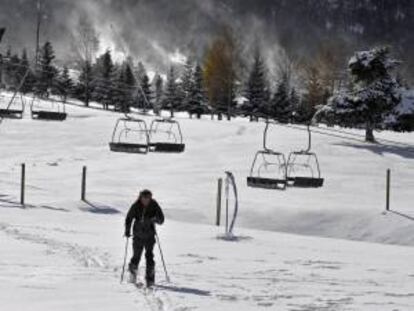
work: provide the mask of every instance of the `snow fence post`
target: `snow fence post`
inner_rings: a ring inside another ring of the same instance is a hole
[[[216,226],[220,226],[221,211],[222,193],[222,178],[219,178],[218,181],[217,196],[216,213]]]
[[[86,200],[86,179],[87,167],[85,166],[83,166],[82,173],[82,179],[81,196],[81,200],[84,201]]]
[[[389,169],[387,169],[386,180],[386,211],[389,211],[390,209],[390,193],[391,175],[391,170]]]
[[[25,176],[26,176],[25,172],[26,172],[25,168],[25,164],[23,162],[21,165],[21,186],[20,201],[21,205],[25,205]]]

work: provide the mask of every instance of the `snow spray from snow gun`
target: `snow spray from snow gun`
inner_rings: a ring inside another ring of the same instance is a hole
[[[231,172],[227,171],[225,172],[226,176],[225,182],[226,212],[225,234],[225,238],[230,239],[234,238],[233,231],[234,227],[238,213],[238,193],[236,184],[234,176]],[[230,191],[230,185],[233,191],[234,201],[234,208],[233,215],[230,225],[229,222],[229,204],[231,196]]]

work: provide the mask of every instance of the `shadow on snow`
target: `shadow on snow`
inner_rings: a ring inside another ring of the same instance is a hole
[[[10,199],[9,199],[7,195],[0,195],[0,207],[11,208],[18,208],[22,209],[29,208],[41,208],[55,211],[68,212],[68,210],[64,208],[55,207],[46,205],[38,205],[26,204],[22,205],[20,202]]]
[[[212,294],[208,291],[192,288],[183,287],[164,285],[157,285],[156,288],[173,292],[177,292],[178,293],[195,295],[200,296],[209,296]]]
[[[80,207],[80,210],[96,214],[104,214],[108,215],[113,214],[118,214],[121,212],[120,211],[114,208],[97,203],[94,203],[88,200],[84,200],[86,201],[82,201],[88,206],[84,207]]]
[[[414,217],[400,212],[392,210],[389,211],[389,212],[399,216],[403,217],[412,221],[414,221]]]
[[[343,143],[335,143],[334,146],[340,146],[353,148],[363,150],[367,150],[383,157],[386,154],[390,154],[397,155],[403,158],[410,159],[414,159],[414,148],[406,146],[388,145],[377,143],[379,144],[373,144],[367,143],[363,144]]]

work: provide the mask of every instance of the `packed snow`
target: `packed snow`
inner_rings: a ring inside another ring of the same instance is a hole
[[[365,144],[362,132],[347,130],[347,135],[332,131],[330,136],[313,133],[313,149],[318,155],[325,183],[322,189],[289,189],[284,192],[247,188],[246,181],[255,152],[261,148],[264,123],[251,123],[242,118],[231,121],[213,121],[206,117],[200,120],[178,116],[185,138],[186,152],[182,154],[149,154],[145,155],[110,153],[108,145],[116,120],[121,114],[68,106],[68,120],[62,123],[33,121],[27,114],[23,120],[3,120],[0,129],[0,214],[0,300],[4,310],[189,310],[376,310],[399,310],[410,311],[414,309],[414,248],[414,211],[412,206],[414,183],[414,134],[384,132],[376,134],[381,144]],[[158,229],[172,282],[165,283],[161,263],[157,257],[157,287],[151,293],[127,284],[119,284],[125,240],[122,236],[125,213],[141,188],[151,188],[167,216],[166,224]],[[229,242],[218,238],[225,229],[214,226],[217,178],[223,177],[226,169],[235,174],[240,196],[240,211],[235,230],[237,240]],[[303,127],[274,126],[269,135],[272,149],[287,153],[304,148],[308,140]],[[20,163],[26,163],[27,184],[25,208],[19,205]],[[388,167],[392,171],[391,211],[385,213],[385,177]],[[87,189],[87,202],[79,201],[82,165],[88,166]]]

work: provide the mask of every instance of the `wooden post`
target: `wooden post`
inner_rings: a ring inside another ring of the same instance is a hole
[[[222,178],[219,178],[218,181],[217,195],[216,214],[216,226],[220,226],[221,212],[222,193]]]
[[[387,169],[386,182],[386,211],[389,211],[390,209],[390,191],[391,177],[391,173],[390,169]]]
[[[25,174],[25,163],[21,164],[21,192],[20,201],[21,205],[24,205],[25,203]]]
[[[81,200],[84,201],[86,200],[86,179],[87,167],[85,166],[83,166],[82,175],[82,179],[81,196]]]

